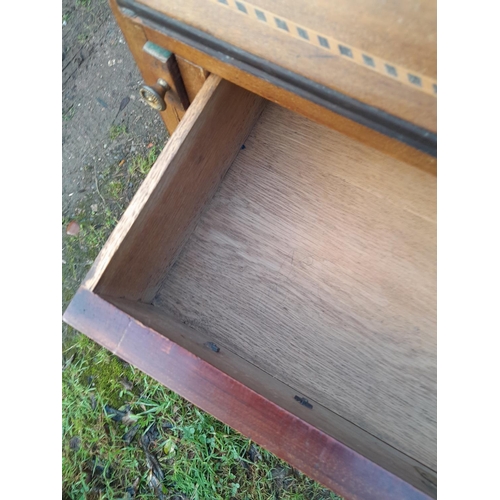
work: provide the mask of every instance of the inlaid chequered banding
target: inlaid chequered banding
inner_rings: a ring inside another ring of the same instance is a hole
[[[372,57],[368,56],[365,54],[362,55],[364,63],[368,66],[373,67],[375,67],[375,63]]]
[[[436,80],[376,56],[344,42],[304,26],[300,25],[295,22],[256,6],[245,0],[211,0],[214,2],[262,23],[282,33],[331,53],[332,55],[340,57],[345,61],[349,61],[391,79],[433,96],[437,96],[437,85]]]
[[[353,54],[351,49],[350,48],[340,44],[338,45],[341,56],[342,55],[351,58],[353,58]]]
[[[258,19],[261,21],[267,22],[267,20],[265,14],[261,10],[257,9],[255,9],[255,13]]]
[[[392,65],[388,64],[385,64],[385,69],[386,67],[387,74],[392,76],[397,77],[398,75],[397,69]]]
[[[297,32],[301,38],[306,39],[304,40],[309,40],[309,36],[307,32],[307,31],[300,27],[297,27]]]
[[[242,2],[238,1],[235,2],[235,3],[239,11],[244,13],[246,14],[248,13],[246,7]]]
[[[281,19],[276,17],[275,18],[276,26],[280,29],[287,31],[289,31],[288,28],[287,23]]]
[[[327,38],[326,38],[322,36],[318,35],[318,38],[317,36],[320,45],[325,48],[330,48],[330,46]]]

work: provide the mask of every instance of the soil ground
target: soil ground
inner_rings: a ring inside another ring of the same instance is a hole
[[[65,226],[69,221],[86,219],[95,228],[99,218],[109,220],[110,204],[120,201],[120,206],[114,207],[113,216],[118,219],[143,178],[128,175],[132,163],[151,154],[152,149],[160,152],[167,139],[167,133],[159,114],[140,100],[138,91],[142,79],[123,37],[112,15],[106,0],[63,0],[62,8],[62,202],[63,238],[63,310],[89,268],[89,258],[96,258],[84,250],[68,258],[68,238],[65,234]],[[63,329],[63,347],[74,332],[64,324]]]
[[[143,81],[120,31],[105,0],[63,0],[62,52],[63,82],[62,105],[63,120],[62,135],[62,209],[64,217],[71,218],[75,216],[74,210],[83,199],[91,203],[90,192],[94,195],[94,203],[99,200],[95,179],[110,165],[137,154],[145,154],[148,144],[163,145],[168,137],[159,115],[139,99],[138,88]],[[127,97],[131,100],[119,114],[120,105]]]

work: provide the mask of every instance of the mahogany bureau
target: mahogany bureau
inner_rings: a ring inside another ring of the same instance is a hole
[[[65,321],[148,374],[347,499],[420,499],[436,497],[436,104],[436,3],[432,0],[251,0],[110,0],[111,7],[145,81],[140,95],[161,114],[171,138],[96,260],[64,316]]]

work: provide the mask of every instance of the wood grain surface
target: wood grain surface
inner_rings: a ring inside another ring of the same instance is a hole
[[[386,42],[392,36],[407,43],[406,47],[396,46],[388,47],[372,47],[379,53],[389,54],[394,50],[398,56],[410,52],[422,58],[422,54],[412,52],[412,44],[420,44],[425,51],[429,38],[422,37],[422,15],[413,16],[410,23],[421,23],[418,29],[414,31],[414,39],[409,43],[408,23],[405,27],[406,32],[393,28],[394,19],[389,16],[400,16],[404,12],[416,7],[409,2],[396,3],[389,12],[384,12],[383,4],[375,6],[372,2],[338,2],[333,13],[331,5],[325,2],[322,7],[318,2],[301,2],[297,0],[288,4],[288,10],[281,9],[282,14],[267,9],[280,9],[279,3],[274,0],[264,0],[256,2],[244,0],[210,0],[220,7],[221,5],[262,25],[305,43],[322,49],[325,59],[333,54],[342,56],[344,60],[370,70],[422,92],[436,97],[435,78],[430,78],[417,71],[407,69],[395,62],[395,57],[382,58],[367,50],[346,41],[346,29],[351,31],[350,36],[351,40],[357,40],[368,35],[372,44],[376,41]],[[360,22],[352,24],[352,18],[346,16],[348,10],[363,9],[367,18],[364,22],[369,25],[367,31],[359,31]],[[334,16],[340,25],[340,32],[344,31],[344,36],[340,39],[328,34],[332,32],[330,23]],[[428,9],[424,14],[436,15],[434,10]],[[398,24],[403,22],[401,17]]]
[[[215,191],[225,173],[233,161],[265,105],[263,99],[214,75],[210,75],[152,169],[138,191],[98,257],[85,281],[86,287],[93,290],[97,283],[99,293],[150,302],[154,296],[165,271],[177,255],[205,205]]]
[[[143,50],[144,46],[148,40],[143,28],[139,25],[123,15],[117,6],[115,0],[109,0],[110,7],[112,11],[144,80],[145,84],[152,86],[156,83],[159,78],[163,78],[169,85],[171,89],[165,94],[165,100],[167,104],[167,108],[163,111],[159,113],[170,135],[174,132],[185,113],[185,107],[181,102],[178,91],[182,94],[185,90],[177,87],[178,80],[173,77],[167,65],[163,64],[157,59]],[[172,54],[171,58],[176,58]]]
[[[200,1],[195,0],[142,0],[138,2],[217,38],[316,82],[434,132],[436,131],[436,97],[421,91],[420,86],[408,85],[408,71],[435,79],[437,62],[436,21],[436,0],[424,0],[377,2],[370,0],[339,0],[332,2],[325,0],[302,1],[268,0],[256,0],[240,2],[244,7],[240,9],[236,0]],[[307,31],[311,30],[340,41],[350,48],[353,57],[347,57],[340,52],[337,43],[328,49],[299,36],[290,36],[294,28],[278,29],[281,18],[293,21]],[[377,73],[362,63],[362,51],[384,61],[385,72]],[[387,70],[385,64],[406,69],[403,84],[398,70],[394,77]],[[263,23],[255,14],[255,8],[272,13]]]
[[[134,18],[134,22],[141,25],[149,40],[201,66],[210,72],[215,74],[262,97],[307,117],[321,124],[336,130],[376,149],[415,166],[423,170],[436,173],[436,158],[414,148],[402,142],[360,124],[296,94],[278,86],[264,77],[260,78],[253,75],[245,69],[238,66],[237,61],[229,60],[222,61],[215,57],[210,56],[202,51],[143,24],[140,18]]]
[[[227,345],[220,342],[215,345],[220,349],[216,352],[206,346],[213,343],[212,333],[192,329],[181,323],[160,308],[152,305],[106,296],[105,299],[147,327],[161,334],[184,349],[206,361],[224,373],[283,409],[289,412],[342,443],[347,444],[351,449],[416,487],[432,497],[436,496],[437,477],[435,472],[367,432],[294,388],[287,385],[240,356],[237,352],[232,352]],[[334,456],[324,456],[324,461],[333,465]],[[298,398],[306,398],[311,407],[299,403]],[[299,467],[299,463],[304,463],[296,456],[295,466]],[[228,407],[232,396],[228,396]]]
[[[275,377],[435,471],[436,467],[436,177],[393,159],[275,105],[268,105],[180,256],[166,278],[154,304],[221,343]]]
[[[208,76],[208,72],[201,67],[179,56],[176,56],[177,63],[179,67],[181,74],[190,102],[193,102],[196,96],[203,86]]]
[[[301,417],[284,409],[231,376],[215,367],[212,361],[216,353],[205,348],[205,357],[208,361],[199,356],[200,345],[196,346],[191,339],[192,331],[171,319],[162,318],[159,322],[171,332],[175,332],[174,341],[157,332],[148,325],[157,323],[155,317],[159,313],[147,314],[146,325],[139,310],[150,310],[152,306],[136,303],[130,308],[128,301],[118,300],[120,306],[130,310],[130,314],[126,313],[87,289],[80,288],[64,315],[65,321],[126,361],[132,364],[203,409],[268,449],[300,470],[349,500],[424,500],[428,497],[423,491],[435,498],[435,490],[426,478],[428,474],[417,466],[410,474],[418,489],[357,453],[337,440],[316,428]],[[392,467],[401,468],[401,463],[393,460]],[[226,356],[223,348],[219,356]]]

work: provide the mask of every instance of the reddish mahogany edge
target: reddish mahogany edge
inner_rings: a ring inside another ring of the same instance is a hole
[[[346,499],[357,499],[384,500],[399,499],[422,500],[431,498],[412,486],[303,420],[280,407],[177,344],[143,324],[87,289],[80,288],[63,316],[63,320],[121,358],[130,363],[197,406],[249,438]]]

